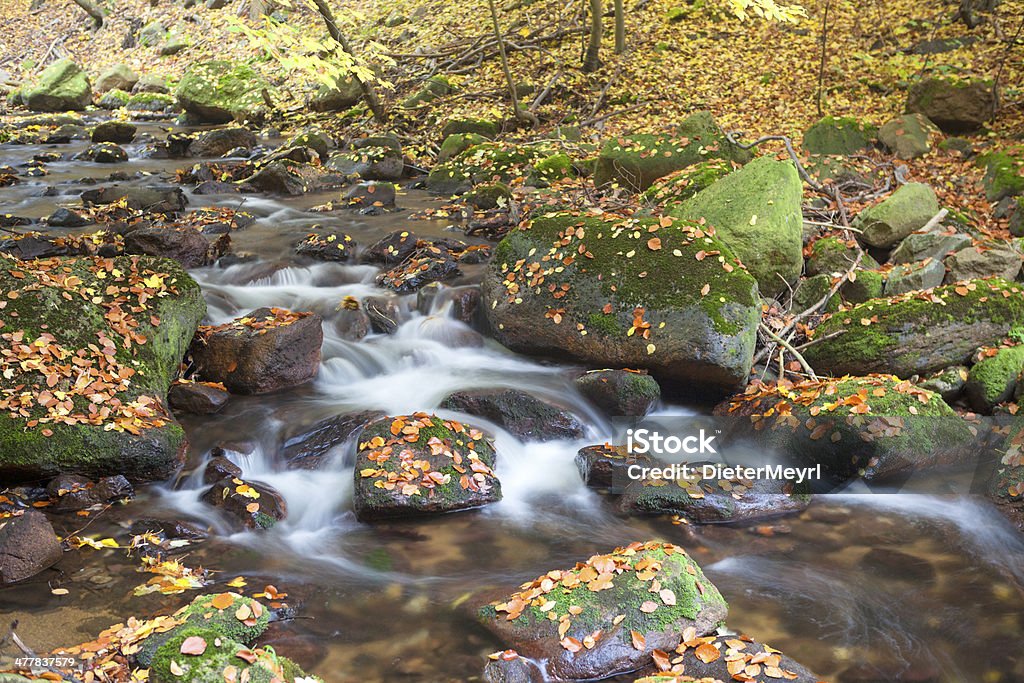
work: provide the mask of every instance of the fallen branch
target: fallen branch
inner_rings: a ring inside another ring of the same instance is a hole
[[[819,379],[804,357],[800,354],[798,350],[787,341],[774,332],[763,323],[760,324],[761,329],[778,344],[791,353],[797,360],[806,373],[814,380]]]

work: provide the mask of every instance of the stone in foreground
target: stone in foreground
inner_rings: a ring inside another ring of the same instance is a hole
[[[415,517],[475,508],[501,499],[500,483],[493,470],[497,454],[482,432],[468,425],[424,413],[383,418],[367,426],[360,437],[354,472],[355,481],[354,506],[356,517],[364,522],[400,517]]]
[[[577,564],[573,569],[549,571],[508,596],[479,608],[477,618],[507,646],[543,665],[548,680],[561,681],[600,679],[639,669],[650,663],[654,650],[673,651],[685,634],[710,635],[723,622],[729,610],[725,600],[681,547],[663,542],[635,543]]]
[[[513,230],[498,246],[482,285],[483,304],[496,339],[514,350],[569,358],[600,367],[627,367],[648,369],[656,377],[689,384],[692,390],[724,391],[744,383],[750,368],[760,310],[756,282],[710,227],[665,216],[660,218],[597,217],[555,212],[541,216],[523,229]]]
[[[135,481],[167,478],[177,469],[186,444],[184,433],[165,409],[165,398],[205,307],[198,285],[172,260],[147,257],[120,257],[112,259],[86,257],[27,260],[0,259],[0,285],[7,294],[0,316],[0,358],[4,379],[0,380],[0,480],[47,479],[63,472],[98,478],[119,473]]]
[[[31,577],[58,562],[62,556],[61,544],[46,516],[37,510],[25,510],[22,515],[0,520],[0,586],[11,584]]]

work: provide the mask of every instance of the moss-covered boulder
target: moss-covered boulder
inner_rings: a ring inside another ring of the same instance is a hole
[[[706,159],[715,158],[729,159],[744,164],[752,158],[749,152],[741,149],[727,140],[710,113],[705,111],[693,114],[680,124],[673,135],[639,134],[608,140],[602,148],[595,167],[594,182],[598,187],[615,182],[635,192],[643,192],[658,179]]]
[[[732,398],[715,408],[716,414],[747,418],[747,427],[742,422],[735,427],[748,432],[761,447],[782,457],[813,465],[821,464],[824,475],[837,482],[859,477],[872,481],[904,476],[919,468],[955,463],[976,453],[977,445],[972,429],[938,395],[890,374],[802,382],[786,386],[752,384],[744,394]]]
[[[674,480],[656,479],[638,479],[629,482],[619,501],[620,510],[628,514],[653,515],[677,515],[696,523],[729,523],[746,522],[802,512],[810,502],[810,486],[806,481],[796,486],[789,480],[764,477],[752,480],[736,476],[720,477],[715,469],[709,469],[705,478],[703,466],[711,463],[691,462],[691,475]]]
[[[440,403],[440,408],[450,410],[485,419],[509,432],[524,441],[545,441],[557,439],[577,439],[582,437],[585,430],[583,424],[573,414],[523,391],[511,389],[482,389],[453,392]]]
[[[3,378],[0,382],[0,479],[46,479],[67,471],[96,478],[119,473],[136,480],[163,479],[177,470],[185,447],[185,434],[165,409],[164,400],[192,337],[206,310],[198,285],[175,261],[151,257],[87,258],[56,258],[20,261],[7,257],[0,260],[0,282],[7,295],[0,313]]]
[[[461,134],[473,134],[481,136],[488,139],[494,139],[498,135],[500,128],[500,122],[485,119],[473,118],[455,118],[447,121],[442,128],[441,137],[442,140],[452,135]]]
[[[183,76],[175,92],[177,99],[181,106],[196,122],[213,123],[222,123],[249,118],[265,106],[262,91],[271,87],[251,66],[222,60],[214,60],[193,65]]]
[[[445,195],[461,194],[467,191],[474,185],[482,183],[497,182],[509,183],[527,178],[534,164],[548,156],[546,150],[530,145],[515,145],[487,142],[468,148],[449,161],[435,166],[431,171],[427,180],[427,189],[434,194]]]
[[[833,312],[839,309],[840,303],[840,296],[829,296],[833,285],[831,276],[824,274],[820,274],[801,280],[793,293],[792,300],[792,311],[796,314],[809,309],[828,297],[828,299],[821,308],[817,308],[816,312]]]
[[[512,192],[508,185],[502,182],[480,184],[464,195],[463,199],[467,205],[479,210],[485,211],[497,208],[502,206],[507,207],[512,199]]]
[[[835,236],[828,236],[817,239],[811,243],[809,252],[806,259],[805,267],[807,275],[812,276],[824,274],[834,277],[841,276],[851,269],[856,262],[860,250],[854,241],[847,241]],[[859,269],[875,269],[880,266],[869,254],[864,253],[859,264]]]
[[[402,107],[408,109],[415,109],[431,103],[437,98],[442,97],[451,93],[453,88],[447,77],[440,75],[435,75],[426,80],[421,88],[414,92],[401,103]]]
[[[971,406],[975,411],[985,414],[991,414],[995,406],[1012,398],[1018,381],[1018,377],[1024,369],[1024,346],[991,349],[991,354],[983,352],[981,359],[971,367],[964,390]]]
[[[96,104],[100,109],[111,110],[119,109],[126,106],[131,97],[130,93],[117,89],[113,89],[104,93],[98,100]]]
[[[343,151],[331,156],[327,163],[328,168],[343,174],[357,176],[363,180],[395,181],[401,178],[404,171],[405,165],[401,150],[381,144],[373,144],[355,149]]]
[[[969,374],[968,368],[964,366],[952,366],[934,374],[920,382],[921,387],[930,391],[940,394],[945,401],[951,404],[962,396]]]
[[[883,296],[886,277],[883,273],[877,270],[860,270],[852,273],[852,277],[840,287],[840,295],[845,302],[852,304],[863,303]]]
[[[510,348],[530,353],[555,355],[601,366],[646,368],[655,376],[688,383],[693,390],[725,391],[747,380],[760,313],[756,282],[742,267],[732,250],[716,237],[713,228],[668,217],[654,218],[598,217],[556,212],[547,214],[512,232],[500,243],[482,283],[484,307],[496,338]]]
[[[965,364],[975,349],[998,342],[1024,318],[1024,295],[1019,285],[997,279],[973,281],[938,287],[925,294],[908,294],[892,298],[873,299],[831,316],[815,329],[814,336],[821,340],[806,349],[804,355],[817,371],[836,375],[884,373],[907,377],[917,374],[928,374],[946,367]]]
[[[155,92],[140,92],[130,96],[123,106],[130,111],[136,111],[156,113],[163,113],[178,109],[177,101],[174,96],[168,94]]]
[[[150,679],[155,683],[220,683],[224,681],[243,681],[249,683],[289,683],[299,680],[321,681],[317,678],[309,676],[292,661],[279,655],[271,647],[251,649],[244,644],[219,634],[215,629],[191,626],[177,632],[158,649],[150,670]]]
[[[575,173],[571,158],[566,153],[556,153],[538,161],[532,166],[526,180],[526,184],[536,187],[548,187],[554,182],[572,177]]]
[[[354,472],[354,508],[358,520],[369,521],[400,517],[415,517],[475,508],[501,499],[500,483],[493,471],[497,454],[483,433],[470,426],[423,413],[383,418],[367,425],[360,437]]]
[[[349,109],[358,103],[362,98],[363,94],[361,84],[353,77],[339,79],[335,79],[331,85],[321,84],[309,102],[309,106],[313,111],[322,112],[339,112]]]
[[[686,632],[701,636],[713,633],[729,611],[725,600],[683,548],[663,542],[635,543],[589,559],[568,570],[551,570],[513,593],[480,608],[477,615],[481,623],[512,649],[541,664],[550,680],[584,680],[605,678],[637,669],[650,663],[653,650],[673,651]]]
[[[118,90],[130,92],[139,80],[139,75],[130,67],[124,64],[117,64],[106,69],[97,79],[95,83],[94,89],[96,93],[105,93],[112,90]]]
[[[460,133],[447,136],[442,143],[439,150],[437,159],[438,163],[443,163],[457,156],[471,147],[487,142],[487,139],[482,136],[475,133]]]
[[[869,147],[876,131],[873,126],[862,124],[857,118],[825,116],[809,128],[804,134],[803,146],[810,154],[837,155],[848,155],[857,153]]]
[[[937,78],[927,78],[913,84],[908,91],[906,107],[907,113],[921,113],[945,132],[954,134],[974,131],[982,127],[993,115],[995,108],[995,94],[992,83],[979,80],[956,80]]]
[[[1007,152],[996,152],[980,156],[977,163],[985,168],[984,185],[987,199],[993,202],[1009,197],[1024,194],[1024,153],[1018,154],[1011,154]]]
[[[715,182],[735,169],[732,161],[716,158],[699,162],[687,167],[671,173],[657,180],[641,194],[641,200],[648,203],[662,205],[684,201],[710,186]]]
[[[878,139],[899,159],[912,159],[920,157],[931,151],[937,140],[941,135],[937,127],[922,114],[906,114],[884,124],[879,130]]]
[[[68,59],[62,59],[52,64],[41,73],[36,84],[23,90],[22,97],[27,107],[34,111],[53,112],[83,110],[92,102],[92,89],[88,77],[77,64]]]
[[[907,183],[881,202],[863,211],[856,218],[852,226],[861,231],[861,239],[867,245],[879,248],[890,248],[896,245],[907,236],[926,225],[931,218],[939,211],[938,201],[932,187],[922,183]]]
[[[795,283],[803,267],[802,244],[802,185],[795,167],[790,161],[781,162],[768,157],[762,157],[725,176],[706,189],[680,204],[667,209],[671,215],[694,220],[703,219],[716,228],[719,237],[730,246],[758,281],[762,294],[774,295],[786,289],[787,283]]]

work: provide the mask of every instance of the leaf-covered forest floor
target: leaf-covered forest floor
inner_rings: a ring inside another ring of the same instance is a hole
[[[803,3],[808,16],[794,24],[736,19],[721,2],[672,0],[627,3],[627,54],[613,55],[611,17],[605,19],[604,67],[589,75],[578,69],[584,45],[582,3],[540,0],[499,3],[504,30],[511,40],[510,64],[515,78],[536,88],[524,101],[528,104],[549,85],[552,91],[536,111],[544,123],[553,124],[565,119],[588,120],[628,107],[629,113],[597,123],[606,135],[663,128],[697,109],[710,109],[725,126],[754,135],[774,133],[796,136],[818,117],[817,96],[823,1]],[[969,29],[956,19],[956,4],[934,0],[846,0],[830,6],[823,114],[858,117],[878,126],[902,111],[907,84],[921,73],[994,78],[1024,11],[1024,1],[1007,0],[977,28]],[[108,0],[106,25],[95,32],[84,13],[67,0],[44,0],[32,11],[29,0],[0,0],[0,70],[18,82],[59,56],[69,56],[95,71],[123,62],[142,72],[178,77],[190,64],[212,58],[257,59],[257,65],[295,106],[301,103],[316,84],[294,82],[230,25],[235,17],[257,27],[237,1],[220,10],[138,0]],[[459,84],[459,93],[418,121],[423,127],[452,115],[508,115],[508,99],[498,61],[493,55],[490,19],[484,2],[469,6],[444,0],[371,0],[333,3],[340,26],[357,44],[372,41],[397,63],[385,67],[385,77],[394,87],[384,92],[388,101],[399,101],[432,73],[448,73]],[[1004,87],[1002,111],[990,127],[996,137],[1024,134],[1024,50],[1009,50],[1000,80]],[[185,26],[192,46],[174,56],[161,56],[157,47],[123,47],[125,36],[152,21]],[[969,36],[974,43],[940,54],[914,54],[909,51],[920,42]],[[288,19],[322,32],[320,18],[297,8]],[[481,37],[487,54],[482,64],[476,60]]]

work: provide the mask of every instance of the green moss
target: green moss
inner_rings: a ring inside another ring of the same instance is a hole
[[[260,615],[251,626],[236,618],[236,611],[244,605],[251,609],[257,601],[246,596],[232,594],[234,601],[226,608],[218,610],[212,603],[216,596],[212,595],[200,596],[178,614],[190,624],[213,630],[222,636],[244,643],[252,643],[267,629],[270,619],[270,612],[264,605],[259,605]]]
[[[817,362],[842,372],[890,372],[903,376],[920,372],[929,372],[942,368],[930,366],[942,360],[931,359],[921,367],[921,349],[906,343],[907,339],[916,336],[924,339],[944,325],[967,326],[983,322],[998,340],[1014,325],[1024,318],[1024,296],[1019,288],[1011,283],[995,278],[934,288],[932,300],[908,295],[886,299],[873,299],[836,314],[817,327],[815,337],[822,340],[808,348],[806,355],[813,366]],[[979,342],[968,336],[950,339],[949,346],[962,345],[962,357],[966,357]],[[956,352],[946,349],[950,356],[961,355],[958,347]]]
[[[490,139],[497,137],[499,130],[499,126],[498,122],[483,119],[473,118],[466,118],[464,119],[453,119],[448,121],[444,126],[442,130],[442,138],[446,138],[452,135],[459,134],[475,134]]]
[[[175,92],[179,101],[186,110],[208,120],[220,122],[244,118],[264,106],[262,91],[271,87],[251,66],[221,60],[194,64],[183,76]]]
[[[845,301],[855,304],[862,303],[882,296],[885,284],[885,276],[880,272],[873,270],[857,270],[855,280],[845,282],[840,289],[840,294]]]
[[[402,102],[402,107],[407,108],[415,108],[433,101],[439,97],[449,94],[453,89],[448,79],[442,75],[435,75],[428,79],[422,88]]]
[[[967,393],[975,409],[989,412],[993,406],[1010,398],[1013,389],[1021,372],[1024,368],[1024,345],[1007,348],[1000,348],[994,356],[985,358],[977,363],[970,369],[968,382],[966,386]]]
[[[600,331],[609,336],[619,335],[624,333],[625,329],[620,326],[614,314],[607,314],[595,312],[588,315],[588,327]]]
[[[574,174],[572,162],[569,156],[563,153],[559,153],[550,156],[535,163],[532,168],[527,183],[538,186],[545,186],[555,181],[570,177]]]
[[[995,152],[981,156],[978,163],[986,169],[984,180],[986,192],[986,198],[990,201],[997,201],[1005,197],[1024,194],[1024,155],[1018,157],[1005,152]]]
[[[455,134],[447,136],[442,143],[438,155],[438,162],[443,163],[457,156],[469,148],[486,142],[486,138],[480,135],[473,133],[466,133],[464,134]]]
[[[855,118],[826,116],[820,120],[804,133],[804,146],[811,154],[842,155],[853,154],[868,147],[871,139],[877,132],[876,128],[870,124],[865,125]]]
[[[663,204],[682,201],[691,197],[710,186],[719,179],[732,172],[733,168],[731,161],[723,159],[711,159],[706,161],[702,161],[674,172],[654,182],[641,196],[641,201],[659,204]]]
[[[245,649],[245,645],[222,636],[212,629],[196,627],[189,627],[178,630],[174,635],[161,645],[154,656],[150,670],[150,679],[155,683],[212,683],[224,680],[223,671],[228,666],[233,666],[239,669],[247,669],[247,662],[234,654]],[[206,650],[200,655],[187,655],[180,652],[181,645],[188,637],[200,637],[206,642]],[[175,670],[181,669],[184,673],[180,675],[172,672],[172,662]]]
[[[656,219],[639,219],[627,229],[601,219],[564,214],[535,219],[529,231],[531,238],[545,245],[554,244],[569,226],[582,226],[586,231],[585,245],[594,258],[580,258],[560,273],[551,273],[548,282],[574,284],[574,273],[596,276],[604,296],[617,299],[621,310],[613,312],[617,327],[630,327],[634,308],[638,306],[651,310],[697,306],[710,318],[716,330],[723,334],[734,334],[744,326],[744,321],[735,320],[729,312],[731,303],[746,307],[755,304],[756,290],[752,277],[735,265],[739,262],[729,247],[713,236],[693,237],[686,229],[700,229],[696,223],[677,220],[672,226],[659,229],[657,234],[663,245],[656,251],[651,251],[646,244],[651,235],[646,229],[656,223]],[[697,260],[696,254],[700,252],[719,252],[715,256]],[[602,322],[602,329],[612,329],[611,322]],[[724,265],[734,268],[733,272],[725,272]],[[708,285],[707,294],[700,293],[704,285]],[[677,277],[665,277],[666,273],[674,273]],[[643,257],[632,256],[642,250]]]

